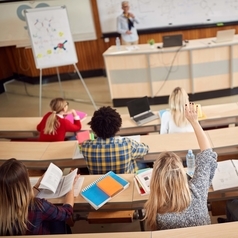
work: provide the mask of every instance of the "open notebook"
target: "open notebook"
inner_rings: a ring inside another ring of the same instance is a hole
[[[139,98],[132,100],[127,103],[128,110],[131,118],[137,125],[142,125],[149,122],[154,120],[158,118],[158,115],[156,115],[151,111],[149,103],[148,98],[146,95],[145,97]]]

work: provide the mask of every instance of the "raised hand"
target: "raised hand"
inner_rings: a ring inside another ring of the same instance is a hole
[[[190,123],[197,122],[198,120],[198,109],[196,105],[195,104],[190,102],[190,103],[185,105],[185,115],[187,119]]]

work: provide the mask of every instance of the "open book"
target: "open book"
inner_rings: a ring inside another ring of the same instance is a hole
[[[83,189],[82,188],[81,194],[96,210],[100,208],[101,207],[113,197],[119,193],[124,190],[129,186],[129,182],[124,179],[120,176],[111,171],[110,171]]]
[[[77,174],[77,169],[73,170],[72,172],[65,176],[63,176],[63,172],[62,171],[59,167],[52,163],[49,166],[42,179],[39,188],[40,192],[37,195],[37,197],[42,198],[47,198],[45,199],[52,198],[56,198],[64,196],[67,193],[71,190],[74,182],[75,177]],[[83,177],[77,181],[79,187],[81,182],[83,182]]]
[[[147,169],[138,170],[136,174],[134,179],[135,183],[135,185],[140,195],[146,195],[150,193],[150,183],[153,169],[151,168],[145,168]]]
[[[225,160],[227,161],[222,161],[218,162],[218,166],[215,172],[214,178],[213,178],[212,182],[213,190],[215,191],[219,190],[236,189],[238,188],[238,160]]]

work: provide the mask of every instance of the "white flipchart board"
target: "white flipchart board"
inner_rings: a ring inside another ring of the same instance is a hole
[[[78,62],[77,56],[74,43],[72,36],[68,19],[67,10],[65,6],[59,6],[57,7],[45,7],[33,9],[29,9],[25,10],[25,14],[29,33],[31,41],[32,49],[36,67],[37,69],[41,69],[61,66],[74,64]]]

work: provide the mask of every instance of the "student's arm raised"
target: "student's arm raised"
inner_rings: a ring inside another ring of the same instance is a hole
[[[193,128],[196,135],[199,146],[201,151],[203,151],[212,147],[208,138],[206,134],[203,130],[198,121],[197,107],[195,107],[194,103],[190,103],[189,105],[185,105],[185,114],[187,119],[191,124]]]

